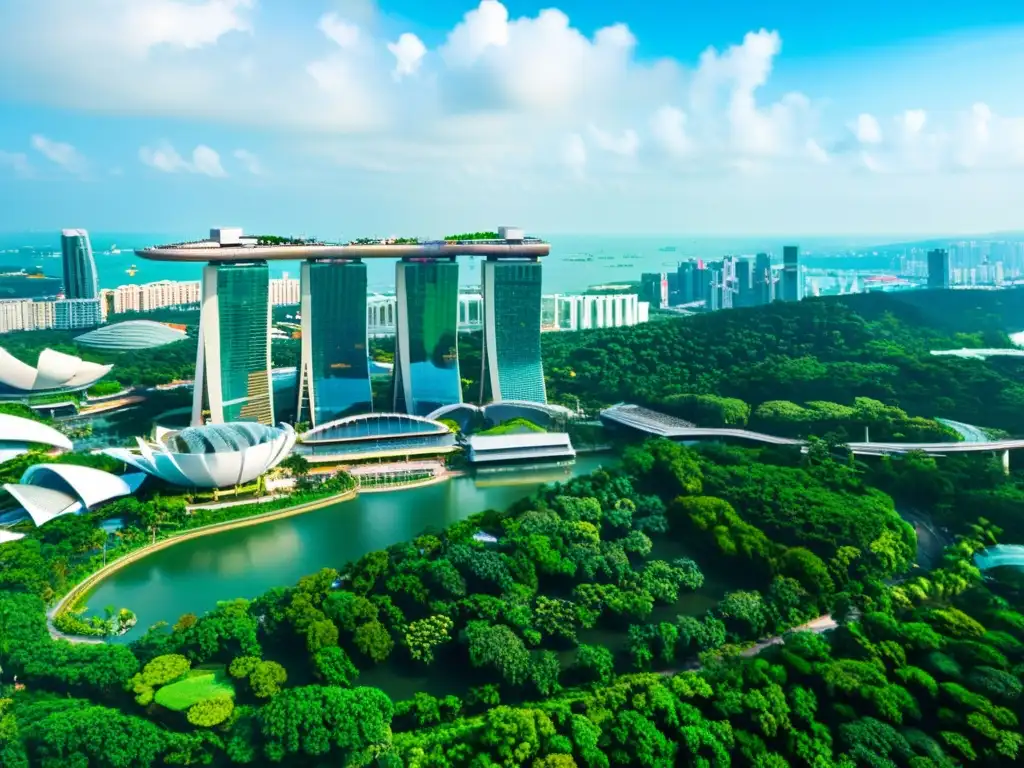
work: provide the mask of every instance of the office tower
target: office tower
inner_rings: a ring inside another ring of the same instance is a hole
[[[192,423],[200,426],[207,414],[210,423],[254,421],[270,425],[274,424],[274,415],[270,368],[270,308],[268,292],[268,268],[265,260],[251,263],[220,262],[203,267],[199,338],[194,389]]]
[[[762,305],[771,303],[774,299],[774,284],[773,280],[770,255],[766,253],[758,253],[755,258],[753,279],[756,303]]]
[[[700,299],[695,292],[695,275],[697,264],[693,260],[678,262],[677,269],[678,304],[689,304]]]
[[[397,315],[394,401],[395,411],[424,416],[442,406],[462,402],[462,391],[457,346],[457,329],[459,296],[458,265],[454,257],[440,258],[423,258],[413,257],[396,262]],[[539,324],[539,302],[536,319]]]
[[[936,249],[928,252],[927,260],[928,266],[928,274],[927,287],[930,289],[944,289],[950,287],[950,256],[946,249]]]
[[[748,258],[737,258],[733,260],[734,283],[733,281],[734,307],[750,307],[758,304],[754,281],[755,275],[753,261]]]
[[[724,275],[722,262],[707,262],[701,271],[704,275],[706,281],[704,291],[705,309],[709,311],[716,311],[724,308]]]
[[[541,358],[540,335],[542,291],[542,264],[537,260],[504,260],[491,256],[483,264],[483,289],[484,325],[480,402],[511,400],[546,403],[546,390]]]
[[[798,246],[783,246],[783,268],[780,287],[780,298],[784,301],[798,301],[800,298]]]
[[[677,271],[666,273],[667,284],[668,306],[676,306],[682,303],[680,299],[679,288],[679,280]]]
[[[372,402],[367,343],[367,266],[360,260],[318,260],[303,262],[301,266],[301,356],[299,370],[297,420],[308,422],[315,427],[346,416],[372,411]]]
[[[96,267],[87,230],[82,229],[64,229],[61,237],[62,259],[65,299],[97,299],[99,295]]]
[[[694,301],[707,301],[708,288],[711,282],[711,272],[707,263],[698,258],[693,275],[693,283]]]
[[[664,273],[643,273],[641,276],[640,297],[641,301],[648,302],[651,308],[659,309],[668,306],[668,286],[667,275]]]

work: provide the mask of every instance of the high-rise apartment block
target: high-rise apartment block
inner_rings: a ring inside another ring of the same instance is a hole
[[[640,296],[641,300],[647,302],[652,308],[659,309],[667,307],[669,303],[669,289],[667,275],[663,273],[643,273],[641,277]]]
[[[64,296],[68,299],[97,299],[99,295],[97,271],[88,234],[85,229],[64,229],[62,233],[61,242],[64,285]]]

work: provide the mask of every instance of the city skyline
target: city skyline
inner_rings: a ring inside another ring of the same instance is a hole
[[[501,218],[532,222],[536,233],[672,233],[810,236],[937,232],[949,236],[1021,230],[1011,199],[1024,164],[1024,125],[1012,72],[1024,68],[1024,28],[1012,3],[989,1],[965,6],[910,0],[879,23],[871,5],[837,10],[826,29],[802,3],[738,2],[727,16],[696,7],[626,8],[568,0],[545,12],[543,3],[444,1],[425,11],[406,0],[326,0],[299,5],[273,0],[110,0],[106,3],[43,0],[0,11],[10,41],[0,56],[0,232],[50,229],[76,222],[90,230],[187,231],[196,219],[262,223],[281,232],[296,220],[323,232],[357,220],[363,232],[430,232],[436,220],[462,225]]]

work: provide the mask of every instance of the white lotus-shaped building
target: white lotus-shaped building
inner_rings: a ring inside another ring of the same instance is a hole
[[[104,449],[103,453],[174,485],[199,488],[222,488],[240,485],[250,482],[274,467],[290,454],[296,440],[296,434],[289,424],[273,427],[253,422],[235,422],[223,424],[213,424],[176,430],[157,429],[155,441],[149,442],[137,437],[138,449]]]
[[[0,399],[22,398],[32,394],[56,392],[72,392],[86,389],[107,374],[114,367],[84,361],[78,357],[47,349],[41,351],[35,368],[19,360],[0,347]]]
[[[90,467],[68,464],[37,464],[28,468],[22,476],[18,484],[4,484],[4,488],[22,507],[38,527],[59,516],[83,512],[113,499],[134,493],[145,479],[145,475],[136,473],[120,476]]]
[[[0,464],[29,451],[33,446],[42,446],[69,451],[73,448],[72,442],[65,435],[53,428],[40,422],[7,414],[0,413]]]

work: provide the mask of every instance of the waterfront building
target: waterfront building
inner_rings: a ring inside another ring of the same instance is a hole
[[[375,413],[348,417],[321,425],[304,433],[295,451],[312,462],[351,461],[366,458],[402,458],[450,453],[457,449],[455,433],[446,425],[435,420],[406,414],[386,413]]]
[[[641,276],[640,299],[648,303],[651,308],[660,309],[667,307],[669,302],[668,282],[666,273],[643,273]]]
[[[453,256],[448,258],[403,259],[396,264],[396,356],[394,390],[394,408],[396,412],[423,416],[442,406],[463,401],[457,346],[457,329],[459,286],[458,265]]]
[[[571,409],[555,404],[506,400],[480,405],[469,403],[461,403],[442,407],[428,415],[428,419],[436,421],[454,421],[463,433],[470,433],[496,426],[515,419],[524,419],[548,431],[565,431],[568,421],[574,414]]]
[[[83,298],[79,299],[67,299],[54,302],[54,327],[59,330],[71,330],[89,328],[94,328],[102,323],[102,313],[101,302],[99,298]]]
[[[784,301],[798,301],[801,297],[798,246],[783,246],[783,266],[779,298]]]
[[[264,260],[247,263],[214,263],[203,268],[203,286],[194,390],[192,425],[197,426],[208,420],[214,424],[239,421],[254,421],[267,425],[275,423],[270,372],[270,307],[268,299],[268,266]]]
[[[75,356],[62,353],[46,348],[39,355],[36,367],[32,367],[14,357],[4,349],[0,347],[0,400],[27,400],[34,396],[77,392],[87,389],[108,373],[114,366],[86,362]]]
[[[930,289],[945,289],[950,287],[950,256],[947,250],[943,249],[935,249],[928,252],[927,258],[928,272],[927,287]]]
[[[483,290],[485,318],[482,355],[483,361],[480,402],[510,400],[543,403],[547,401],[540,346],[542,283],[542,266],[538,260],[505,260],[489,259],[483,263]]]
[[[36,464],[26,470],[17,484],[9,483],[2,486],[21,506],[26,514],[36,526],[41,526],[55,518],[67,514],[79,514],[95,508],[108,501],[134,493],[145,478],[144,474],[131,474],[120,476],[89,467],[69,464]]]
[[[385,258],[396,259],[396,354],[394,393],[395,409],[418,415],[462,400],[457,344],[459,290],[457,256],[479,256],[495,262],[506,260],[538,264],[535,272],[524,272],[507,283],[523,285],[536,318],[533,323],[539,349],[540,309],[539,257],[549,254],[550,244],[525,236],[519,228],[501,227],[494,237],[483,239],[450,239],[425,243],[404,241],[360,242],[338,245],[306,240],[243,237],[240,229],[212,229],[207,239],[138,250],[136,255],[158,261],[205,262],[193,422],[200,423],[208,409],[210,421],[243,420],[273,421],[269,382],[269,332],[270,308],[267,260],[307,260]],[[487,314],[493,324],[490,348],[500,381],[505,364],[504,337],[526,341],[524,328],[507,329],[499,318],[502,310]],[[518,287],[499,301],[506,303],[525,302]],[[495,304],[503,293],[503,278],[493,281]]]
[[[0,300],[0,333],[25,330],[41,330],[54,328],[55,323],[55,301],[35,301],[28,299]]]
[[[645,302],[640,301],[638,294],[577,294],[571,295],[555,294],[542,297],[542,331],[569,331],[586,330],[598,328],[631,326],[647,322],[649,318],[649,305]]]
[[[187,335],[184,330],[162,323],[146,320],[130,320],[102,327],[78,336],[74,340],[78,345],[99,349],[117,351],[149,349],[166,345],[185,339]]]
[[[62,231],[61,242],[64,285],[64,296],[68,299],[97,299],[99,295],[97,272],[88,233],[85,229],[66,229]]]
[[[308,420],[313,427],[349,415],[372,410],[372,402],[367,341],[367,266],[360,260],[324,260],[303,262],[301,269],[301,357],[299,370],[297,420]]]
[[[25,453],[34,448],[54,449],[69,451],[73,450],[73,444],[64,434],[41,422],[0,412],[0,464]]]
[[[158,309],[170,307],[196,305],[200,303],[201,289],[201,281],[179,281],[164,280],[140,285],[123,285],[113,289],[103,289],[102,294],[106,314],[120,314],[128,312],[148,312]]]
[[[471,465],[489,465],[545,462],[574,460],[576,455],[568,434],[564,433],[530,432],[519,434],[493,435],[470,435],[467,440],[467,460]]]
[[[224,488],[248,484],[276,466],[289,455],[295,444],[296,434],[291,425],[283,424],[277,427],[249,422],[238,422],[188,427],[180,431],[157,428],[155,439],[149,442],[137,437],[138,449],[110,448],[101,452],[143,472],[180,487],[203,488]]]

